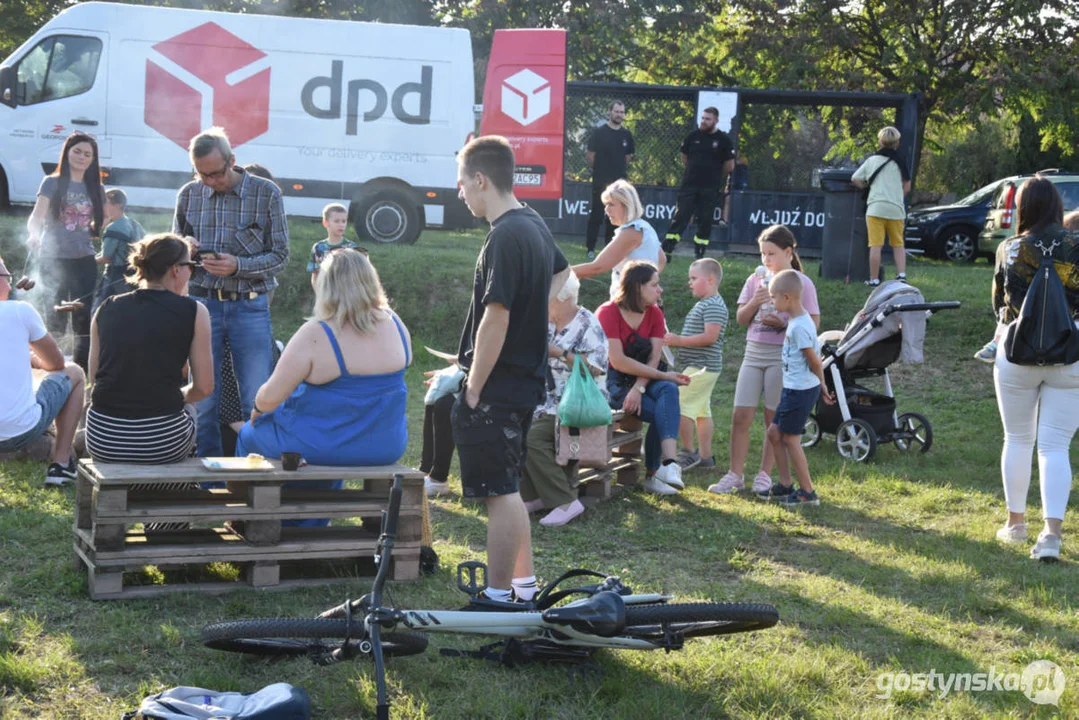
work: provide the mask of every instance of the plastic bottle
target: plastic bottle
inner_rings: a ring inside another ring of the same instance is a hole
[[[777,311],[774,304],[770,298],[760,305],[755,319],[759,322],[762,317],[769,314],[773,314]],[[761,280],[761,286],[767,290],[772,277],[772,275],[765,266],[761,265],[756,268],[755,273]]]

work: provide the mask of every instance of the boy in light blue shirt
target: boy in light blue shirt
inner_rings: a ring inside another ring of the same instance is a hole
[[[803,282],[795,270],[783,270],[775,275],[768,288],[777,312],[790,314],[782,349],[783,389],[773,422],[767,432],[767,438],[774,448],[780,481],[773,484],[772,488],[758,494],[762,499],[775,500],[788,506],[819,505],[820,501],[813,487],[805,454],[800,442],[805,424],[819,397],[827,404],[835,403],[834,395],[828,391],[824,378],[815,325],[802,304]],[[800,487],[794,490],[791,474],[792,464]]]

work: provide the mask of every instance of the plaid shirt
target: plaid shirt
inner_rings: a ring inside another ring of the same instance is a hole
[[[242,175],[240,181],[230,192],[218,193],[197,180],[190,182],[179,191],[173,223],[173,232],[194,237],[200,242],[200,251],[212,251],[234,255],[238,261],[238,270],[233,276],[222,278],[211,275],[201,268],[194,269],[191,285],[207,289],[221,289],[231,291],[264,293],[278,286],[275,277],[287,264],[290,251],[288,229],[280,190],[274,183],[247,173],[237,166],[236,171]]]

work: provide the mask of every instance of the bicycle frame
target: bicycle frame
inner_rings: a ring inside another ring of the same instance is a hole
[[[461,635],[476,635],[513,638],[525,640],[542,639],[561,645],[594,648],[651,650],[663,647],[662,644],[628,636],[605,637],[578,631],[568,625],[552,623],[544,620],[541,611],[503,612],[395,610],[381,616],[376,608],[368,616],[386,629],[421,632],[427,634],[439,633]],[[661,603],[669,600],[670,596],[655,594],[623,596],[625,605]],[[573,602],[564,607],[573,607]]]

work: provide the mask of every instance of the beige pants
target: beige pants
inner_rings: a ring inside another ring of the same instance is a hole
[[[748,341],[746,347],[744,358],[737,377],[734,401],[734,407],[757,407],[763,393],[766,409],[775,410],[778,406],[782,390],[782,345]]]

